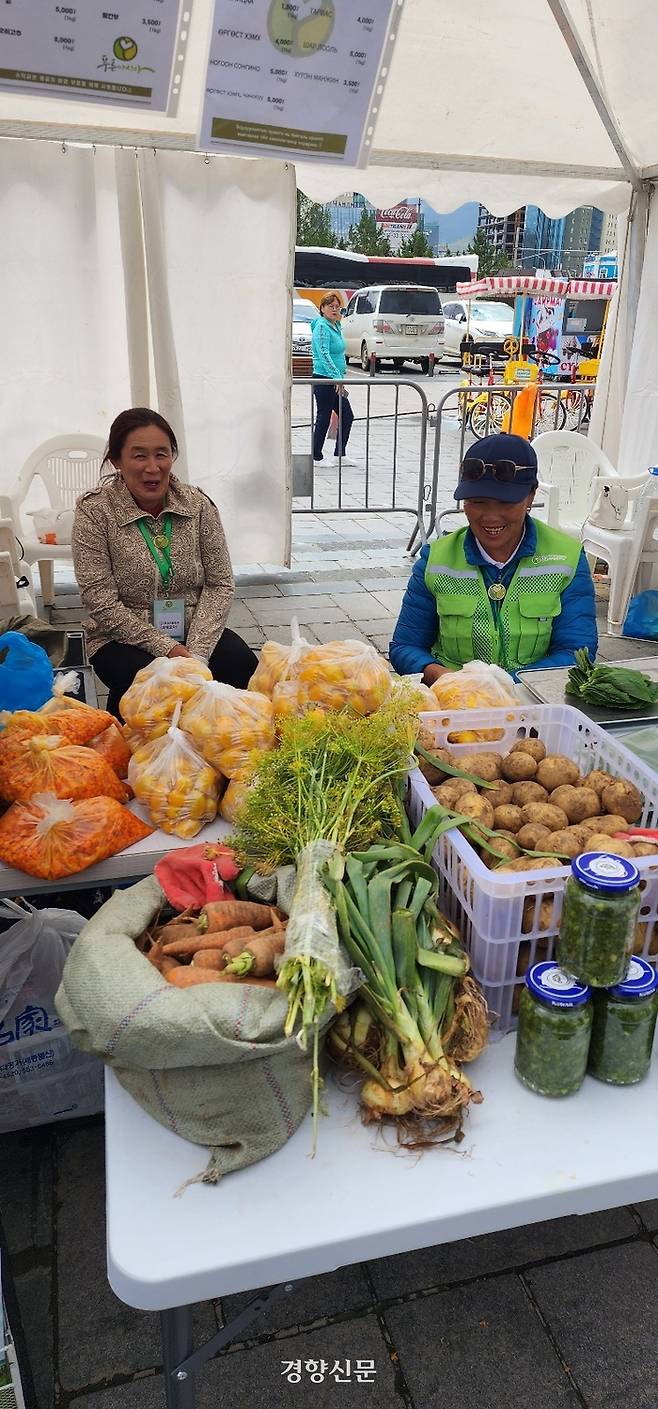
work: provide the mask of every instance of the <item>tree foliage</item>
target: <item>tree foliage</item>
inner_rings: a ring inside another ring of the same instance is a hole
[[[401,258],[433,258],[434,252],[424,229],[417,228],[408,239],[403,240],[399,249],[399,254]]]
[[[301,246],[312,246],[328,248],[334,248],[335,240],[328,211],[322,204],[314,202],[298,189],[297,194],[297,230],[296,245]]]
[[[367,255],[390,256],[392,252],[388,238],[377,226],[374,212],[363,208],[358,223],[350,227],[348,242],[348,246],[352,251]]]
[[[467,253],[479,255],[478,276],[483,277],[500,273],[509,268],[509,257],[488,240],[483,229],[479,227],[476,231]]]

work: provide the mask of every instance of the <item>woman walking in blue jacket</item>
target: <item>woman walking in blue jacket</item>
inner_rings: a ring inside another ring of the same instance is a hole
[[[336,292],[323,297],[319,305],[320,315],[312,325],[313,376],[323,381],[314,387],[316,414],[313,441],[313,458],[316,463],[323,461],[323,448],[333,410],[339,418],[339,427],[335,445],[335,457],[340,457],[345,466],[355,463],[344,457],[354,417],[349,402],[347,390],[344,386],[337,385],[345,375],[346,366],[345,345],[340,325],[341,313],[341,300]]]

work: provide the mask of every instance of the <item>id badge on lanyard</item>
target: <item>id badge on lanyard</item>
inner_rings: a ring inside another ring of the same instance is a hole
[[[153,623],[156,629],[168,636],[174,641],[181,644],[185,644],[185,598],[156,598],[153,605]]]

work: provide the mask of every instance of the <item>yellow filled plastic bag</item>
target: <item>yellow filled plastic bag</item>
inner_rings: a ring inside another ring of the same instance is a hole
[[[183,704],[191,698],[203,683],[213,679],[209,668],[193,657],[158,657],[138,672],[129,688],[120,700],[120,712],[129,730],[140,730],[151,739],[171,723],[177,704]]]
[[[261,648],[257,667],[249,682],[248,687],[250,691],[265,694],[271,698],[274,689],[279,683],[287,678],[290,672],[290,657],[293,648],[274,641],[266,641]]]
[[[248,781],[238,777],[230,780],[220,802],[219,813],[223,820],[231,824],[235,823],[247,795],[250,785]]]
[[[451,671],[442,676],[431,685],[430,689],[436,700],[438,709],[455,710],[511,707],[518,706],[519,700],[511,676],[498,666],[478,661],[470,661],[458,671]],[[501,737],[501,730],[465,730],[448,736],[450,742],[462,743],[484,741],[492,742]]]
[[[226,777],[232,778],[245,770],[254,751],[262,752],[274,747],[275,740],[273,703],[267,696],[250,690],[242,690],[214,681],[200,688],[183,710],[180,719],[180,726],[188,735],[205,760]]]
[[[385,662],[370,644],[358,641],[346,640],[308,647],[299,664],[300,704],[307,706],[317,705],[326,710],[334,711],[348,707],[361,716],[366,716],[377,711],[388,697],[392,687],[391,675]]]
[[[248,690],[265,694],[272,700],[275,716],[287,717],[296,716],[304,712],[305,706],[299,682],[300,665],[311,644],[300,634],[297,618],[293,617],[291,621],[291,646],[285,646],[273,641],[266,642],[261,649],[259,663],[249,683]]]
[[[138,801],[144,804],[154,825],[168,833],[189,840],[217,815],[219,794],[219,779],[215,770],[201,757],[186,734],[177,726],[180,713],[180,702],[176,707],[172,723],[165,736],[150,741],[136,750],[131,759],[128,770],[128,781]]]
[[[399,698],[401,705],[414,707],[419,713],[426,712],[435,712],[437,707],[436,698],[429,687],[420,682],[403,678],[394,678],[392,684],[392,693],[394,697]]]

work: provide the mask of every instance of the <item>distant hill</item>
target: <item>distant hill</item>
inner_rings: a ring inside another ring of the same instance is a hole
[[[477,203],[468,203],[447,214],[437,213],[430,204],[421,198],[420,204],[426,233],[435,250],[439,247],[442,253],[448,245],[452,253],[463,253],[472,239],[477,227],[479,207]],[[374,209],[372,203],[353,193],[349,193],[338,202],[327,204],[335,235],[347,238],[350,224],[358,217],[356,208],[365,204],[367,209]],[[405,197],[408,203],[417,205],[418,197],[412,194]],[[353,204],[350,209],[350,200]]]
[[[426,232],[432,244],[439,244],[443,249],[447,244],[454,253],[462,252],[473,238],[477,226],[479,207],[477,203],[466,203],[451,213],[445,214],[438,213],[424,201],[420,201],[424,219]]]

